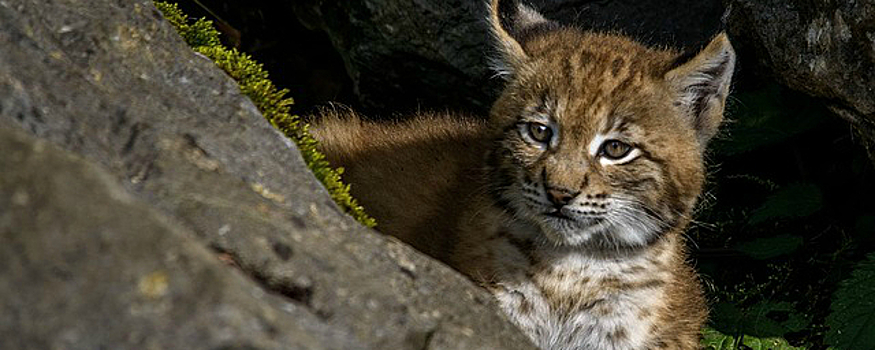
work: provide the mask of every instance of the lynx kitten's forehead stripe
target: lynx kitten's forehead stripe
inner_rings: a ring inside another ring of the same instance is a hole
[[[380,223],[380,229],[453,266],[492,293],[501,309],[541,348],[554,350],[607,349],[696,349],[706,310],[696,274],[687,264],[683,235],[704,180],[703,151],[721,123],[735,58],[726,36],[721,34],[695,56],[680,55],[674,51],[648,48],[622,36],[585,32],[554,23],[517,1],[491,0],[489,21],[498,54],[494,63],[506,84],[486,119],[446,114],[421,113],[401,122],[364,122],[351,110],[325,110],[312,130],[330,161],[343,167],[353,193]]]

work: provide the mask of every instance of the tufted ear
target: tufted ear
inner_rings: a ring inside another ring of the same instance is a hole
[[[488,21],[496,48],[499,56],[493,58],[493,68],[498,76],[508,77],[513,75],[516,70],[521,67],[528,57],[523,47],[523,38],[534,29],[555,26],[554,22],[548,20],[535,10],[521,3],[517,0],[489,0],[489,10]]]
[[[676,92],[675,104],[681,107],[691,126],[695,129],[700,144],[703,149],[710,139],[715,135],[722,120],[726,99],[730,89],[731,79],[735,63],[735,53],[725,33],[720,33],[702,50],[690,59],[681,56],[673,69],[665,73],[665,79]]]

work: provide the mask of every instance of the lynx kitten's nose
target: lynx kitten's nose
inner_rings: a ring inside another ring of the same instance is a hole
[[[577,193],[572,193],[566,190],[560,189],[547,189],[547,196],[549,201],[558,209],[566,205],[577,196]]]

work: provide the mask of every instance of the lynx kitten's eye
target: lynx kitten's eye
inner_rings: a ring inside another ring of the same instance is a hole
[[[539,123],[532,122],[528,124],[528,132],[531,138],[538,142],[547,143],[551,140],[553,133],[552,129],[549,126]]]
[[[617,160],[622,158],[628,154],[632,150],[632,146],[623,142],[616,140],[608,140],[603,144],[601,154],[606,157],[610,159]]]

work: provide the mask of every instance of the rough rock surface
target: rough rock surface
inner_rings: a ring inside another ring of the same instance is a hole
[[[789,87],[823,99],[838,114],[853,123],[870,142],[870,154],[875,163],[875,106],[875,1],[869,0],[858,1],[782,0],[731,0],[728,24],[733,41],[743,58],[753,58],[753,68],[768,71],[779,81]]]
[[[303,163],[295,147],[271,127],[230,80],[209,61],[191,52],[148,1],[38,0],[0,0],[0,150],[0,241],[0,348],[12,348],[373,349],[531,349],[524,337],[496,312],[489,296],[453,271],[395,241],[361,227],[339,211]],[[34,141],[23,132],[46,141]]]
[[[342,55],[361,103],[377,110],[396,112],[418,108],[444,108],[451,106],[485,112],[491,104],[500,82],[489,68],[489,57],[492,51],[485,20],[485,1],[479,0],[363,0],[341,1],[295,0],[293,7],[297,16],[306,26],[323,30],[328,34],[337,50]],[[619,30],[651,44],[679,47],[693,47],[707,42],[721,27],[722,3],[718,0],[686,0],[669,2],[623,0],[613,1],[571,0],[559,1],[537,0],[530,3],[549,19],[599,30]]]
[[[302,347],[307,348],[350,348],[349,339],[342,331],[318,327],[318,316],[305,312],[295,312],[299,307],[289,300],[264,289],[223,263],[190,232],[153,208],[130,195],[113,176],[95,164],[17,130],[1,127],[0,148],[5,150],[0,162],[0,225],[0,296],[0,349],[64,349],[141,348],[145,349],[245,347],[262,348]]]

